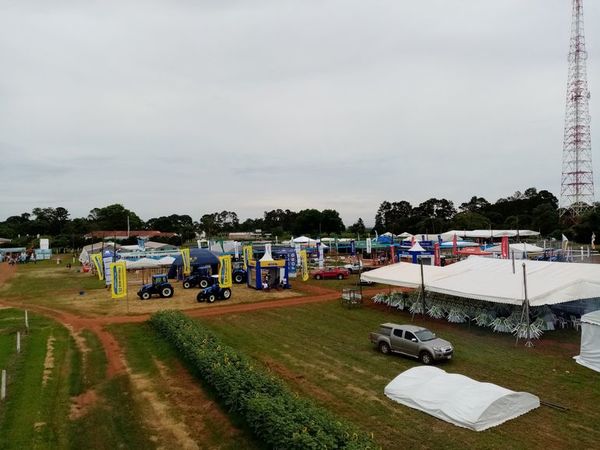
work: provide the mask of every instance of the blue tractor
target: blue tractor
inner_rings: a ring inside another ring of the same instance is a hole
[[[150,299],[154,295],[158,295],[162,298],[169,298],[173,296],[174,292],[174,288],[168,281],[166,274],[161,274],[157,275],[152,275],[152,283],[143,285],[140,289],[137,294],[142,300],[146,300]]]
[[[215,279],[211,276],[211,266],[201,266],[196,269],[188,276],[183,280],[183,289],[190,289],[191,287],[198,286],[203,289],[213,284]]]
[[[200,291],[197,296],[197,302],[202,302],[206,301],[209,303],[213,303],[216,299],[223,300],[228,300],[231,296],[231,288],[222,288],[219,284],[216,278],[214,284]]]

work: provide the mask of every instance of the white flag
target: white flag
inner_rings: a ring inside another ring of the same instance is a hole
[[[593,231],[591,238],[591,245],[592,249],[596,250],[595,249],[595,234]]]
[[[566,250],[568,245],[568,239],[563,233],[562,236],[562,246],[563,250]]]
[[[370,237],[368,237],[366,241],[366,253],[370,255],[372,251],[372,243]]]

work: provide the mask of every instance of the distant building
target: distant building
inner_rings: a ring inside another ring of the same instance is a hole
[[[131,237],[148,239],[155,238],[169,238],[177,236],[179,235],[177,233],[169,232],[163,232],[155,230],[101,230],[95,231],[89,233],[84,236],[87,239],[107,239],[121,241]]]

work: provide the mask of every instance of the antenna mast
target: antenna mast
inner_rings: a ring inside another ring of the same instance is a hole
[[[567,88],[561,187],[560,201],[561,215],[578,216],[593,206],[594,199],[589,104],[590,93],[588,88],[586,67],[587,53],[585,45],[583,11],[583,0],[572,0],[573,6],[570,44],[568,81]]]

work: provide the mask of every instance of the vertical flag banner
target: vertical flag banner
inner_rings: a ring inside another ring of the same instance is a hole
[[[307,281],[309,277],[308,266],[308,261],[307,254],[306,250],[302,250],[301,252],[300,250],[300,257],[302,273],[302,279],[303,281]]]
[[[301,264],[301,245],[299,244],[295,244],[294,247],[296,255],[296,257],[297,265],[300,266]]]
[[[181,248],[180,251],[182,258],[182,266],[183,274],[184,276],[188,276],[191,272],[190,248]]]
[[[439,243],[435,243],[434,246],[434,265],[436,266],[440,266],[441,264],[440,245]]]
[[[318,260],[319,268],[322,269],[324,268],[324,251],[323,246],[321,242],[317,242]]]
[[[458,249],[457,239],[457,235],[455,234],[454,234],[452,242],[453,254],[453,255],[457,255]]]
[[[242,248],[244,267],[244,269],[247,270],[249,261],[252,259],[253,254],[252,250],[252,246],[245,246]]]
[[[372,243],[370,238],[369,236],[366,240],[366,253],[370,255],[372,252]]]
[[[391,262],[392,264],[395,263],[395,256],[394,245],[390,245],[390,252]]]
[[[104,272],[102,259],[102,255],[98,253],[94,253],[90,257],[93,263],[98,276],[99,280],[103,280],[104,278]]]
[[[220,287],[225,288],[231,288],[233,284],[232,279],[232,260],[230,255],[223,256],[219,256],[219,283]]]
[[[508,236],[504,236],[502,237],[501,246],[501,255],[502,259],[508,259],[509,257],[509,245]]]
[[[236,260],[239,259],[239,244],[238,242],[234,242],[234,257]]]
[[[591,236],[591,246],[594,251],[595,249],[595,239],[596,237],[594,231]]]
[[[124,297],[127,295],[127,282],[126,265],[124,261],[118,261],[120,262],[111,263],[110,266],[111,277],[112,281],[111,286],[111,295],[113,299],[116,299]]]
[[[356,255],[356,245],[355,240],[351,240],[351,255],[354,256]]]
[[[113,256],[112,252],[108,251],[105,251],[103,256],[102,258],[104,271],[104,275],[105,285],[108,286],[111,284],[111,275],[112,273],[110,269],[110,264],[114,262],[113,260]]]

